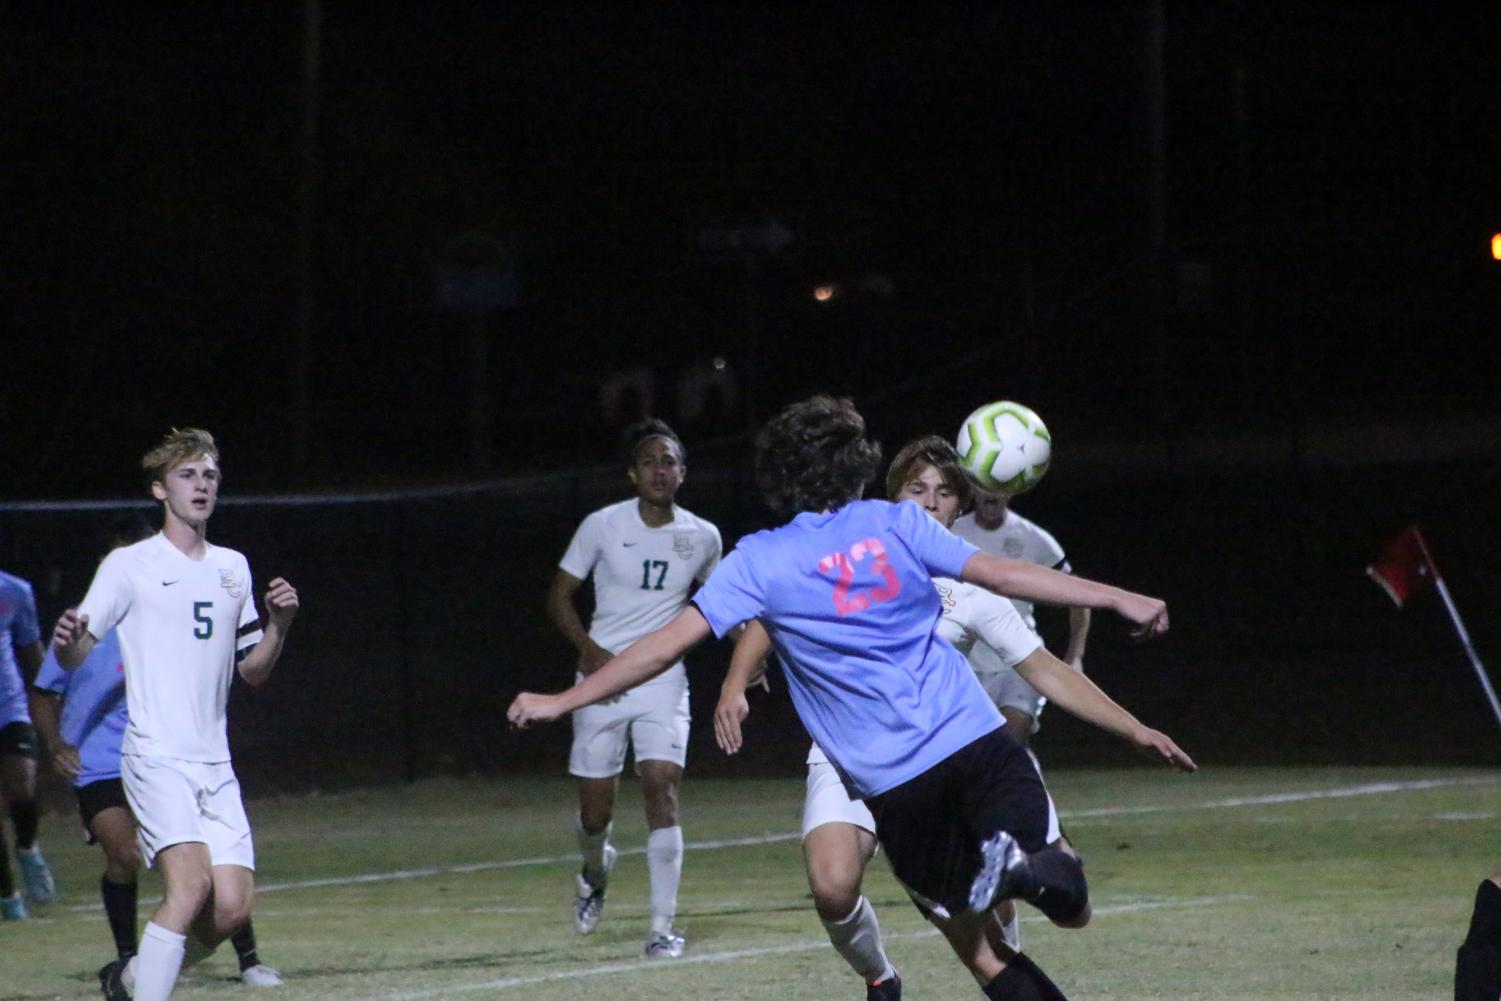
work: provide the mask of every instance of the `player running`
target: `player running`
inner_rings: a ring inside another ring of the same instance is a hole
[[[128,720],[122,743],[121,778],[127,800],[139,826],[138,843],[147,863],[161,871],[166,895],[142,933],[137,956],[108,963],[100,972],[101,987],[109,1000],[166,1001],[182,967],[200,959],[249,920],[254,893],[254,843],[229,755],[225,711],[233,670],[254,687],[270,679],[300,602],[293,586],[281,578],[272,579],[265,595],[266,619],[257,616],[249,565],[242,553],[207,543],[206,532],[220,489],[219,453],[210,434],[198,429],[174,430],[141,460],[153,495],[163,506],[163,530],[143,541],[112,551],[102,562],[80,607],[66,611],[55,626],[53,651],[62,669],[77,670],[109,631],[117,628],[125,672]]]
[[[687,471],[683,446],[669,425],[650,418],[631,426],[624,434],[627,473],[637,496],[593,512],[582,521],[561,560],[546,599],[550,618],[578,652],[577,680],[582,680],[636,640],[672,620],[719,562],[722,550],[718,528],[674,503]],[[610,700],[578,708],[573,715],[574,736],[568,771],[579,779],[579,808],[576,832],[582,860],[574,906],[575,930],[590,933],[599,922],[616,851],[609,842],[615,799],[628,745],[634,754],[648,826],[647,861],[650,880],[650,924],[644,952],[650,958],[676,958],[683,954],[686,939],[674,929],[684,841],[676,810],[689,736],[689,695],[685,668],[678,660]],[[584,579],[593,575],[595,610],[587,631],[572,600]]]
[[[126,799],[121,777],[121,745],[128,722],[124,669],[117,630],[109,630],[75,671],[64,671],[49,651],[29,693],[31,715],[58,772],[72,781],[88,842],[100,844],[106,862],[99,886],[103,905],[119,959],[126,960],[137,953],[137,910],[139,851],[137,844],[137,826]],[[259,961],[252,922],[248,922],[231,937],[239,961],[241,982],[256,987],[280,986],[283,981],[278,971]],[[150,537],[154,532],[140,515],[128,515],[114,521],[110,531],[110,550],[130,545]]]
[[[44,657],[32,585],[21,578],[0,571],[0,658],[0,800],[7,805],[15,835],[15,855],[25,889],[24,897],[17,887],[2,827],[0,831],[0,919],[19,920],[27,918],[27,901],[40,904],[52,901],[55,895],[54,879],[37,842],[40,814],[36,794],[36,738],[27,703],[24,676],[34,676]]]
[[[1041,780],[1026,751],[1002,733],[1002,719],[960,654],[935,636],[941,602],[930,578],[950,577],[1046,603],[1078,603],[1113,608],[1147,637],[1167,629],[1166,606],[1156,599],[983,553],[951,534],[914,504],[857,500],[880,463],[879,447],[865,437],[864,421],[849,401],[817,396],[790,406],[765,426],[757,439],[757,477],[771,507],[794,516],[788,524],[743,539],[681,613],[567,691],[556,695],[519,694],[507,714],[521,728],[608,697],[664,670],[697,642],[755,619],[761,620],[784,664],[792,698],[802,721],[855,796],[866,801],[894,872],[992,999],[1057,999],[1065,996],[1030,959],[995,941],[993,908],[999,900],[1022,897],[1062,923],[1077,919],[1088,907],[1087,885],[1078,859],[1047,844],[1052,810]],[[1177,768],[1193,769],[1193,762],[1168,736],[1143,726],[1095,691],[1082,691],[1070,710],[1125,737],[1138,748]]]

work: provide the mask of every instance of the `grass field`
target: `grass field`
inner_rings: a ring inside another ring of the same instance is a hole
[[[796,838],[802,780],[693,782],[690,775],[682,804],[687,845],[679,922],[690,943],[683,960],[649,963],[639,957],[647,910],[643,823],[634,790],[624,790],[614,834],[622,853],[601,927],[590,937],[575,936],[566,913],[573,873],[571,786],[561,779],[430,781],[413,786],[252,802],[261,886],[255,915],[263,958],[287,975],[278,1001],[306,999],[710,999],[863,998],[863,988],[829,947],[810,908]],[[1085,855],[1097,917],[1084,931],[1060,931],[1026,908],[1023,940],[1029,952],[1074,999],[1365,999],[1435,1001],[1452,996],[1453,954],[1464,933],[1475,884],[1501,857],[1501,772],[1473,770],[1213,769],[1189,778],[1151,770],[1051,772],[1048,779],[1070,833]],[[25,923],[0,924],[0,1001],[98,997],[93,973],[113,952],[97,899],[99,856],[75,840],[73,818],[51,815],[43,837],[57,873],[62,898]],[[879,858],[866,879],[909,999],[979,998],[978,990],[908,903]],[[228,945],[179,984],[175,997],[242,997]],[[147,875],[142,901],[155,893],[154,876]]]

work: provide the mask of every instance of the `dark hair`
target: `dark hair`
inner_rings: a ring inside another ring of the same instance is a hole
[[[118,548],[136,543],[153,535],[156,531],[142,513],[132,511],[118,516],[110,520],[101,536],[102,547],[106,552]]]
[[[621,432],[620,441],[625,464],[628,469],[634,466],[638,450],[650,439],[660,437],[672,442],[676,447],[680,461],[686,464],[686,452],[679,437],[668,424],[657,418],[648,417],[638,421],[628,426]]]
[[[936,435],[930,435],[913,440],[905,445],[892,460],[886,476],[887,499],[898,500],[901,489],[920,471],[919,467],[931,466],[939,471],[944,483],[959,499],[961,512],[973,503],[973,486],[961,463],[960,457],[950,441]]]
[[[881,459],[880,444],[867,438],[865,422],[850,400],[821,394],[788,406],[762,428],[756,438],[756,480],[769,507],[781,514],[793,514],[804,511],[835,510],[860,496],[865,485],[877,474]]]

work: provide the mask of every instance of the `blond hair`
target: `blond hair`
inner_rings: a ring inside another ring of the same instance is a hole
[[[197,428],[173,429],[159,443],[141,459],[141,466],[151,482],[163,482],[173,468],[207,455],[218,463],[219,453],[213,437],[208,431]]]

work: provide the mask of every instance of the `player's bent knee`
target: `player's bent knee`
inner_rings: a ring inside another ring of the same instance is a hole
[[[1078,914],[1070,918],[1065,919],[1053,918],[1052,923],[1061,928],[1075,930],[1084,928],[1088,925],[1092,917],[1092,906],[1087,900]]]
[[[821,916],[829,920],[841,920],[852,912],[859,902],[861,887],[861,868],[842,864],[809,865],[808,878],[816,909]]]

